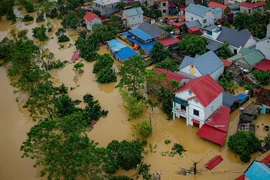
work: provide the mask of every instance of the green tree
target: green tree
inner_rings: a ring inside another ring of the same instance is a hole
[[[69,10],[66,15],[65,14],[61,23],[64,28],[74,29],[78,29],[76,28],[80,27],[81,23],[81,19],[76,11],[72,10]]]
[[[118,140],[114,140],[108,144],[107,149],[111,151],[114,155],[116,160],[117,160],[119,166],[126,170],[129,170],[133,168],[136,168],[138,164],[140,164],[143,157],[142,158],[143,147],[144,147],[143,143],[137,140],[135,141],[130,141],[130,142],[125,140],[121,142],[116,141]]]
[[[250,16],[248,14],[244,13],[239,13],[234,19],[234,20],[233,24],[236,29],[241,30],[247,28],[251,22],[250,21]]]
[[[97,73],[103,69],[107,67],[111,68],[113,65],[114,60],[113,60],[109,54],[103,54],[105,55],[100,55],[97,60],[95,64],[94,65],[93,69],[93,73]]]
[[[31,3],[26,1],[25,6],[26,11],[29,13],[31,13],[35,11],[34,5]]]
[[[115,82],[117,81],[117,77],[116,74],[112,68],[113,67],[106,66],[106,67],[101,69],[97,74],[97,81],[100,83],[106,83]]]
[[[33,35],[33,37],[39,39],[39,41],[44,42],[42,41],[47,41],[49,39],[47,35],[46,34],[46,28],[43,24],[41,27],[36,27],[32,29]]]
[[[94,24],[92,28],[92,34],[93,38],[97,39],[99,43],[108,41],[117,37],[117,33],[119,32],[118,26],[119,27],[118,23],[114,23],[105,25],[98,24]]]
[[[270,81],[270,74],[268,72],[255,70],[251,72],[260,83],[261,85],[268,84]]]
[[[41,167],[42,169],[40,173],[42,177],[46,175],[48,179],[76,179],[79,177],[86,179],[93,179],[100,180],[105,179],[105,175],[101,166],[106,162],[106,150],[103,148],[98,148],[96,143],[89,139],[88,135],[85,132],[87,125],[81,113],[76,113],[64,117],[63,119],[57,119],[53,120],[49,119],[45,119],[32,127],[29,133],[27,133],[28,138],[21,147],[21,151],[23,151],[22,158],[27,157],[36,160],[34,167]]]
[[[264,137],[264,140],[265,144],[270,145],[270,133],[268,133],[267,136]]]
[[[22,20],[25,22],[33,21],[35,19],[33,17],[29,15],[25,15]]]
[[[164,58],[166,59],[156,64],[156,68],[159,68],[166,69],[173,72],[178,70],[179,67],[175,60],[172,59],[167,57],[168,58]]]
[[[229,45],[226,41],[222,46],[220,50],[219,55],[221,58],[226,59],[234,55],[230,50],[229,47]]]
[[[15,15],[13,10],[14,4],[14,0],[0,0],[0,21],[2,17],[2,16],[6,15],[6,19],[9,20],[16,21],[16,15]]]
[[[128,59],[129,60],[124,61],[123,66],[120,66],[118,75],[119,75],[122,77],[117,87],[126,89],[127,91],[131,91],[134,95],[138,94],[138,91],[144,88],[144,85],[146,81],[145,74],[146,76],[146,67],[144,62],[140,56],[134,56]]]
[[[134,118],[138,118],[145,112],[146,108],[146,101],[143,99],[139,99],[138,96],[134,96],[134,95],[129,93],[128,91],[124,89],[120,89],[120,93],[124,102],[125,107],[128,111],[129,112],[128,117],[129,120]]]
[[[208,44],[206,39],[203,37],[196,35],[185,35],[182,40],[179,44],[179,50],[193,57],[197,54],[200,55],[206,53],[206,45]]]
[[[133,180],[127,176],[113,176],[108,179],[110,180]]]
[[[135,137],[139,137],[141,136],[143,138],[147,138],[150,134],[151,136],[152,131],[152,127],[150,123],[150,120],[143,120],[141,121],[135,125],[132,126],[132,130],[133,134]]]
[[[154,62],[152,63],[157,63],[161,62],[167,58],[172,58],[172,56],[169,50],[164,48],[164,46],[159,42],[155,42],[155,43],[152,50],[150,54],[150,60]]]
[[[237,86],[234,81],[231,75],[227,73],[227,74],[222,75],[218,81],[219,85],[221,85],[224,89],[224,90],[229,92],[230,93],[234,94],[236,92],[237,88]]]
[[[245,156],[248,154],[250,154],[258,151],[261,146],[261,142],[260,141],[256,136],[254,132],[250,131],[240,131],[230,136],[228,142],[228,147],[235,153],[240,154]],[[247,159],[246,157],[242,157],[242,159]]]

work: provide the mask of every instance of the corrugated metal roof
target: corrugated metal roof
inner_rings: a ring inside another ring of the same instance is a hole
[[[253,162],[246,172],[245,171],[245,176],[249,178],[251,180],[269,180],[270,178],[270,168],[265,165],[264,163],[256,161],[253,161]]]
[[[94,1],[95,3],[103,5],[107,5],[116,3],[120,3],[120,0],[98,0]]]
[[[147,33],[139,29],[135,29],[131,31],[131,35],[132,34],[136,36],[144,41],[150,40],[154,38],[153,37]]]
[[[223,92],[223,97],[222,104],[229,108],[231,108],[231,107],[234,103],[236,101],[240,101],[240,99],[226,92]]]
[[[197,15],[201,17],[208,11],[210,10],[207,8],[207,7],[199,5],[193,4],[192,3],[186,8],[186,12],[187,12]]]
[[[123,13],[124,13],[128,16],[133,16],[141,14],[143,14],[143,9],[142,11],[141,7],[137,7],[139,8],[135,8],[124,10]]]
[[[139,29],[154,37],[155,38],[159,37],[161,34],[166,33],[165,31],[153,25],[146,22],[144,22],[138,26],[138,30]]]
[[[186,56],[185,57],[180,66],[179,69],[181,69],[189,65],[193,64],[195,67],[202,75],[209,74],[213,73],[213,72],[222,67],[224,67],[224,65],[223,63],[213,51],[208,51],[208,52],[198,57],[194,58],[193,58]]]
[[[187,29],[188,28],[197,27],[201,26],[201,23],[197,20],[195,21],[186,22]]]
[[[222,26],[221,28],[221,32],[217,39],[217,40],[222,42],[226,42],[233,46],[237,47],[244,46],[252,35],[251,34],[247,29],[244,29],[239,31]]]
[[[223,46],[223,44],[214,40],[207,38],[206,38],[208,43],[206,47],[206,49],[211,51],[215,51],[219,49]]]

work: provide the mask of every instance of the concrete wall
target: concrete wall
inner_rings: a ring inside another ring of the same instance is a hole
[[[200,23],[202,24],[202,27],[213,25],[214,25],[215,17],[214,13],[210,11],[209,11],[202,17],[198,16],[189,12],[186,12],[186,21],[193,21],[197,20],[201,22]]]
[[[183,67],[184,68],[180,69],[180,73],[181,72],[191,75],[190,71],[191,67],[191,65],[187,65],[189,66]],[[195,71],[194,75],[191,76],[194,76],[198,77],[202,76],[202,75],[196,67],[194,65],[195,70],[194,73]]]
[[[134,16],[129,16],[131,17],[127,16],[124,12],[123,15],[123,19],[126,19],[127,27],[130,27],[132,29],[138,27],[143,21],[143,14],[136,15]]]
[[[118,6],[119,2],[112,4],[106,5],[102,5],[95,2],[94,1],[93,9],[96,10],[100,11],[101,15],[101,16],[106,15],[108,17],[112,15],[113,14],[118,11],[117,4]]]
[[[204,121],[208,119],[220,106],[221,108],[222,103],[223,95],[224,94],[220,93],[205,109],[204,115],[205,113],[205,117]]]
[[[248,48],[253,46],[256,45],[256,41],[257,42],[253,36],[251,36],[247,42],[244,47]]]
[[[250,15],[252,15],[255,11],[259,11],[263,12],[264,10],[264,8],[263,7],[259,7],[252,9],[241,6],[240,7],[240,12],[242,13],[246,13]]]
[[[224,73],[224,66],[221,67],[211,74],[210,74],[213,79],[217,81],[220,76]]]

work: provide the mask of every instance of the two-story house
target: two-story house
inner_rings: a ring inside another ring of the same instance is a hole
[[[208,39],[210,39],[214,41],[222,44],[226,42],[229,44],[229,48],[232,52],[236,54],[238,49],[241,47],[249,48],[256,45],[256,41],[255,39],[249,31],[248,29],[244,29],[239,31],[234,29],[231,29],[227,27],[223,26],[211,26],[203,29],[204,33],[203,36]]]
[[[93,9],[99,11],[101,13],[101,17],[104,18],[111,16],[113,14],[119,10],[120,9],[116,6],[122,1],[118,0],[95,0],[93,5]]]
[[[215,2],[211,1],[208,5],[208,7],[213,8],[213,9],[220,8],[222,11],[222,17],[223,17],[228,13],[231,11],[229,7],[223,4],[222,4]]]
[[[128,27],[132,29],[137,28],[142,22],[143,24],[143,9],[142,11],[141,7],[137,7],[139,8],[135,8],[124,10],[123,13],[122,18],[124,21],[124,25],[125,23],[126,27]]]
[[[186,21],[193,21],[197,20],[201,23],[202,27],[208,26],[210,25],[214,25],[215,21],[216,21],[215,17],[215,13],[211,10],[204,6],[193,4],[188,4],[190,5],[186,8],[185,13]]]
[[[155,5],[155,4],[158,5],[158,9],[162,12],[162,16],[165,16],[169,14],[169,4],[168,0],[140,0],[141,4],[144,5],[146,4],[144,3],[146,3],[148,7]]]
[[[193,58],[188,56],[185,56],[185,57],[180,65],[179,70],[181,75],[188,77],[192,79],[203,76],[207,74],[209,74],[213,79],[218,80],[219,77],[223,74],[224,70],[224,64],[219,58],[213,51],[209,51],[202,55],[198,55]]]
[[[94,24],[102,24],[102,22],[99,16],[98,17],[95,13],[89,12],[84,16],[84,18],[86,22],[87,29],[91,31]]]
[[[242,2],[240,5],[240,12],[242,13],[246,13],[251,15],[252,14],[256,11],[258,11],[263,12],[264,10],[264,6],[266,5],[266,1],[259,1],[261,2],[250,3],[246,2]]]
[[[185,118],[187,125],[191,125],[200,128],[197,134],[202,137],[218,144],[223,145],[225,141],[227,133],[230,113],[230,109],[227,107],[222,105],[223,95],[223,89],[209,74],[190,80],[186,85],[182,86],[179,90],[175,92],[175,96],[173,100],[173,119],[178,118]]]

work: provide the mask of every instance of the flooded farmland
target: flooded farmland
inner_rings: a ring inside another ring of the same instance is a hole
[[[239,157],[235,156],[225,145],[222,147],[205,140],[196,135],[198,128],[187,126],[184,119],[179,119],[168,121],[166,115],[157,107],[152,111],[149,107],[141,119],[148,119],[150,114],[152,118],[153,130],[152,135],[148,138],[148,147],[145,149],[149,152],[145,156],[144,161],[151,165],[151,172],[163,170],[162,179],[167,180],[207,180],[212,179],[227,180],[231,180],[237,177],[243,173],[249,164],[243,164],[238,161]],[[83,95],[90,92],[100,103],[103,108],[109,111],[107,118],[101,118],[89,134],[90,139],[97,141],[100,146],[106,146],[111,140],[133,140],[132,133],[130,129],[132,124],[135,124],[138,120],[127,121],[128,117],[127,112],[124,107],[119,91],[114,86],[118,83],[102,84],[98,84],[95,80],[95,76],[92,72],[94,62],[90,63],[83,61],[84,65],[84,72],[78,79],[77,83],[74,82],[75,73],[72,69],[73,63],[69,64],[63,69],[52,72],[54,78],[54,82],[57,86],[62,83],[69,87],[77,87],[68,93],[74,99],[82,99]],[[31,159],[19,158],[22,154],[19,149],[22,143],[26,138],[26,134],[34,124],[27,113],[22,107],[23,102],[15,103],[16,95],[13,94],[14,89],[10,84],[5,67],[0,67],[0,88],[1,92],[0,97],[0,111],[1,115],[0,122],[0,180],[24,180],[45,179],[38,176],[39,169],[32,168],[34,163]],[[68,44],[74,45],[77,34],[76,30],[67,33],[71,38],[70,43],[63,43],[65,48],[61,49],[56,37],[54,34],[61,25],[59,20],[54,20],[48,19],[55,27],[54,31],[49,34],[53,38],[44,44],[44,48],[49,48],[55,55],[56,59],[66,60],[70,61],[71,56],[75,50],[75,46],[68,48]],[[0,24],[0,40],[7,36],[11,29],[29,29],[28,37],[32,38],[32,28],[43,23],[34,23],[27,25],[21,22],[13,25],[8,21],[3,18]],[[177,155],[173,157],[166,156],[162,156],[162,152],[171,151],[172,143],[179,143],[188,151],[181,157]],[[266,133],[263,129],[262,124],[270,124],[270,115],[264,115],[260,114],[255,124],[260,126],[256,130],[257,137],[262,138]],[[194,161],[198,163],[198,175],[193,175],[183,176],[176,173],[180,168],[184,168],[188,169],[193,166]],[[228,136],[236,132],[238,121],[239,110],[231,114]],[[210,171],[203,166],[216,155],[221,155],[224,160],[215,168]],[[129,175],[133,175],[136,170],[126,171],[120,169],[116,174]],[[267,155],[265,154],[259,157],[259,153],[251,155],[253,159],[258,157],[258,161]],[[105,47],[101,46],[99,54],[108,53]],[[165,145],[164,140],[172,140],[171,144]],[[115,62],[115,66],[119,65],[119,62]],[[149,144],[154,147],[152,151]],[[249,102],[254,101],[252,98]]]

